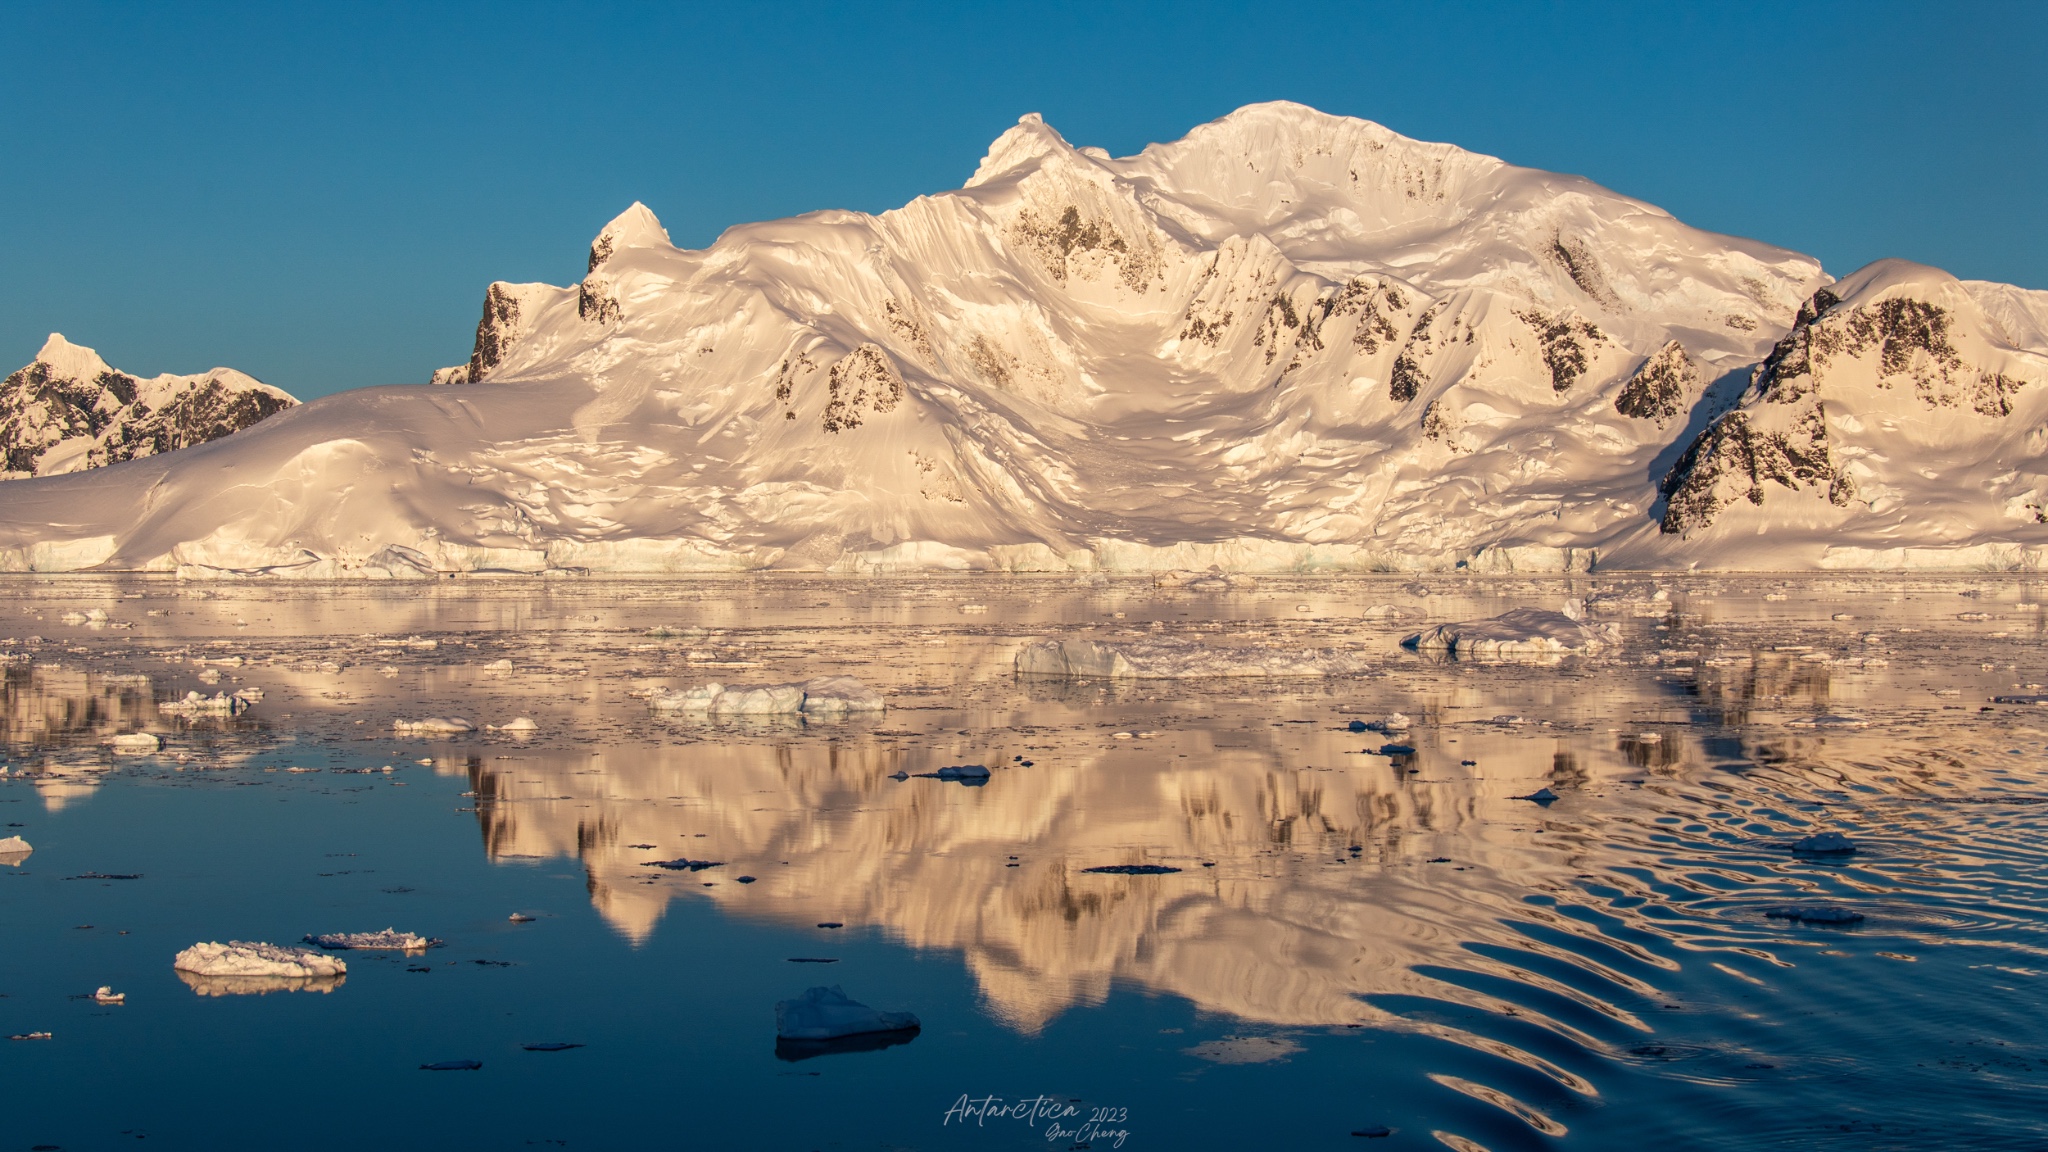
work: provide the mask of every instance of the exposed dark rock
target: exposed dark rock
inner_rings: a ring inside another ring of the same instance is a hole
[[[1564,315],[1553,316],[1533,308],[1515,314],[1538,335],[1541,355],[1550,374],[1554,392],[1567,392],[1588,370],[1588,357],[1583,341],[1597,343],[1604,339],[1599,329],[1592,324]]]
[[[1674,339],[1649,358],[1626,383],[1616,398],[1615,407],[1621,415],[1654,421],[1661,427],[1686,409],[1687,401],[1699,387],[1699,375],[1681,344]]]
[[[834,433],[860,426],[862,422],[861,410],[864,406],[876,414],[887,414],[903,397],[904,385],[887,355],[877,344],[864,343],[833,365],[828,374],[828,398],[822,417],[823,430]]]
[[[466,382],[477,382],[501,363],[522,330],[520,303],[504,283],[492,283],[487,290],[482,317],[477,328],[473,352],[468,365]]]

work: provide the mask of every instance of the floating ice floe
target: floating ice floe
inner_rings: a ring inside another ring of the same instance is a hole
[[[474,731],[476,727],[469,721],[460,717],[430,717],[415,721],[401,719],[393,721],[394,732],[412,734],[440,734],[444,735],[464,733]]]
[[[1615,626],[1582,623],[1563,613],[1531,608],[1515,609],[1490,619],[1441,624],[1403,640],[1403,646],[1422,652],[1438,652],[1460,657],[1546,656],[1597,650],[1618,638],[1619,630]]]
[[[377,932],[310,934],[303,938],[305,942],[327,950],[382,950],[419,951],[439,945],[441,940],[388,928]]]
[[[1333,649],[1286,649],[1253,646],[1231,647],[1168,639],[1110,643],[1081,638],[1066,638],[1027,645],[1015,656],[1014,669],[1020,675],[1076,679],[1083,678],[1183,679],[1257,677],[1319,677],[1357,673],[1367,668],[1362,660]]]
[[[776,1004],[777,1035],[779,1040],[820,1041],[867,1034],[908,1032],[920,1029],[920,1020],[912,1013],[879,1011],[847,998],[840,986],[812,987],[797,999],[781,1001]]]
[[[190,718],[206,716],[234,716],[245,710],[249,705],[247,700],[220,692],[208,698],[196,691],[189,691],[183,699],[158,704],[159,713]]]
[[[491,730],[510,733],[517,735],[529,734],[539,731],[539,725],[529,717],[517,717],[503,725],[492,725],[486,726]]]
[[[153,753],[161,749],[161,741],[156,735],[148,733],[125,733],[113,737],[107,742],[113,751],[120,754],[142,754]]]
[[[232,941],[227,944],[212,942],[198,943],[178,953],[174,960],[174,970],[210,977],[272,977],[292,979],[331,977],[345,974],[348,966],[342,961],[313,949],[283,946],[257,942]]]
[[[757,715],[821,715],[884,711],[887,704],[882,696],[854,677],[834,676],[818,678],[802,684],[754,686],[728,686],[715,682],[681,691],[657,691],[648,698],[650,706],[660,712],[700,712],[720,716]]]
[[[15,835],[0,839],[0,862],[17,865],[33,851],[32,846],[22,837]]]
[[[1156,574],[1154,578],[1155,587],[1166,589],[1179,589],[1197,592],[1210,592],[1254,589],[1257,585],[1256,579],[1247,575],[1232,573],[1226,574],[1218,568],[1213,567],[1206,572],[1196,572],[1185,570],[1174,570]]]
[[[111,986],[103,985],[94,991],[93,998],[96,1002],[104,1004],[120,1004],[125,1002],[126,994],[115,992]]]
[[[1848,924],[1862,921],[1865,917],[1861,914],[1839,906],[1823,905],[1794,905],[1767,909],[1764,914],[1770,918],[1825,924]]]
[[[1791,848],[1795,853],[1817,855],[1830,855],[1854,853],[1857,849],[1855,843],[1841,833],[1832,831],[1813,834],[1795,842]]]

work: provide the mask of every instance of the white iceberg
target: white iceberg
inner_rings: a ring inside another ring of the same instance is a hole
[[[540,728],[535,721],[527,717],[517,717],[502,725],[490,725],[491,730],[510,733],[517,735],[525,735],[537,732]]]
[[[462,717],[429,717],[417,721],[395,720],[392,726],[395,732],[409,734],[450,735],[474,731],[476,726]]]
[[[310,934],[304,937],[305,942],[327,950],[377,950],[420,951],[438,945],[441,941],[409,932],[402,932],[389,927],[382,931],[351,933]]]
[[[108,742],[113,751],[120,754],[145,754],[157,752],[161,747],[161,740],[151,733],[125,733],[112,737]]]
[[[1189,641],[1164,639],[1112,644],[1083,638],[1066,638],[1028,645],[1019,651],[1013,664],[1018,675],[1070,678],[1186,679],[1252,677],[1320,677],[1364,671],[1363,661],[1334,649],[1302,649],[1261,646],[1215,646]]]
[[[777,1037],[783,1040],[828,1040],[859,1035],[916,1030],[922,1027],[917,1017],[912,1013],[879,1011],[847,998],[840,986],[812,987],[797,999],[781,1001],[776,1004]]]
[[[1441,624],[1403,640],[1403,645],[1414,650],[1465,657],[1554,655],[1595,650],[1617,638],[1618,628],[1583,623],[1563,613],[1531,608],[1514,609],[1491,619]]]
[[[656,692],[649,696],[649,705],[657,711],[701,712],[716,716],[823,714],[884,711],[886,706],[883,696],[854,677],[836,676],[815,679],[800,685],[728,686],[715,682],[685,690]]]
[[[813,679],[803,686],[805,696],[801,710],[807,714],[820,714],[885,711],[886,703],[882,695],[856,678],[847,676],[831,676]]]
[[[190,718],[205,716],[234,716],[249,707],[247,700],[220,692],[209,698],[196,691],[190,691],[182,699],[159,704],[159,713]]]
[[[20,836],[16,835],[0,839],[0,862],[17,865],[34,850],[32,846]]]
[[[197,943],[177,954],[174,960],[174,970],[210,977],[275,977],[293,979],[329,977],[345,974],[347,969],[345,962],[313,949],[281,946],[257,942],[232,941],[227,944],[212,942]]]

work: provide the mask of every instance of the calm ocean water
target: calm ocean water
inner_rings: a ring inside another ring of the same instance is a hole
[[[1,587],[0,823],[35,849],[0,874],[0,1035],[51,1034],[0,1043],[0,1148],[1173,1149],[2042,1148],[2048,1136],[2048,709],[1992,699],[2048,693],[2040,587],[2017,579],[1594,578],[1263,579],[1255,589],[1194,594],[1136,581],[767,578],[656,583],[582,580],[343,586],[12,577]],[[1070,636],[1348,653],[1368,669],[1332,678],[1058,682],[1016,678],[1010,661],[1026,641]],[[1575,599],[1623,631],[1612,651],[1550,663],[1434,662],[1397,646],[1422,625]],[[345,979],[312,987],[229,988],[174,973],[171,957],[196,941],[270,941],[392,927],[443,941],[419,953],[348,952]],[[833,721],[703,719],[650,711],[649,689],[794,681],[850,674],[889,694],[888,712]],[[773,1006],[820,984],[923,1021],[914,1040],[868,1051],[778,1051]],[[233,717],[166,715],[162,702],[255,687],[262,699]],[[1791,843],[1829,829],[1854,839],[1854,855],[1805,857]],[[1788,906],[1838,906],[1863,918],[1843,926],[1769,916]],[[462,716],[473,733],[402,734],[393,722]],[[981,787],[919,775],[961,763],[992,770]],[[109,738],[139,731],[163,739],[156,754],[116,753]],[[1117,864],[1178,869],[1148,876],[1085,871]]]

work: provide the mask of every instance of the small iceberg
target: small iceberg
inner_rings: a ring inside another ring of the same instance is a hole
[[[0,839],[0,863],[18,866],[33,850],[32,846],[20,836],[16,835]]]
[[[177,954],[174,960],[174,970],[201,976],[222,977],[272,977],[299,979],[340,976],[347,972],[346,963],[316,950],[254,942],[232,941],[227,944],[212,942],[197,943]]]
[[[828,715],[884,711],[887,705],[882,695],[852,676],[821,677],[801,684],[753,686],[728,686],[715,682],[689,689],[657,692],[648,697],[651,708],[663,712],[700,712],[713,716]]]
[[[217,693],[211,697],[202,696],[198,691],[190,691],[181,700],[163,702],[157,706],[161,714],[192,718],[211,716],[235,716],[250,706],[246,700],[223,693]]]
[[[1794,853],[1816,855],[1833,855],[1850,854],[1858,851],[1855,843],[1839,832],[1823,832],[1808,836],[1793,843],[1791,849]]]
[[[1492,619],[1440,624],[1402,641],[1403,646],[1421,652],[1431,652],[1466,658],[1538,656],[1555,656],[1596,650],[1617,639],[1618,629],[1611,625],[1585,624],[1561,612],[1527,608],[1511,610]]]
[[[326,950],[378,950],[421,951],[441,944],[439,939],[424,937],[414,933],[397,931],[388,927],[383,931],[371,932],[320,934],[310,934],[304,937],[304,941]]]
[[[147,754],[159,751],[161,747],[161,740],[152,733],[127,733],[113,736],[107,743],[116,754]]]
[[[519,735],[528,735],[538,732],[539,728],[538,724],[530,718],[521,716],[515,718],[503,725],[488,726],[491,730]]]
[[[125,1002],[126,994],[117,992],[109,985],[102,985],[94,992],[93,999],[97,1002],[103,1004],[120,1004]]]
[[[459,717],[430,717],[415,721],[400,719],[393,722],[393,731],[402,734],[451,735],[475,731],[475,727],[469,720]]]
[[[912,1013],[879,1011],[848,998],[840,986],[812,987],[799,998],[776,1003],[777,1056],[790,1061],[837,1051],[873,1049],[907,1041],[922,1028],[919,1019]],[[845,1044],[849,1039],[868,1043]]]
[[[1839,925],[1860,922],[1866,918],[1861,914],[1839,906],[1825,905],[1792,905],[1767,909],[1764,914],[1770,918],[1812,923]]]

